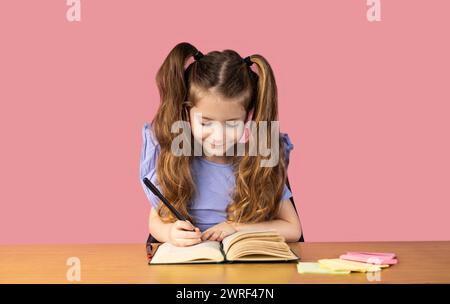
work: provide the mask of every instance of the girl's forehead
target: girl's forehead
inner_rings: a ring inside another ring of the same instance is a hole
[[[192,110],[195,114],[199,115],[201,114],[203,118],[220,121],[233,120],[240,119],[244,119],[246,113],[245,109],[241,100],[235,99],[224,99],[214,95],[210,94],[211,95],[204,96],[198,100]]]

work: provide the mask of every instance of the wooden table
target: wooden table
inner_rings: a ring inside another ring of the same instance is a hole
[[[81,281],[75,283],[450,283],[450,241],[434,241],[432,242],[372,242],[350,243],[295,243],[289,244],[295,252],[300,255],[303,261],[316,261],[322,258],[335,258],[347,251],[364,251],[393,252],[397,254],[399,263],[381,271],[379,280],[369,281],[365,273],[356,273],[341,275],[298,274],[295,263],[243,264],[159,265],[148,265],[146,261],[145,244],[87,244],[65,245],[0,245],[0,283],[74,283],[67,280],[66,274],[70,266],[66,265],[68,258],[73,257],[80,258]]]

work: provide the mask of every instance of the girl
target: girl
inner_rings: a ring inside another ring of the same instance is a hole
[[[264,157],[260,155],[250,155],[248,138],[245,134],[244,122],[265,122],[269,125],[277,119],[277,88],[271,67],[261,54],[243,58],[233,50],[214,51],[204,55],[189,43],[179,43],[169,54],[158,71],[156,79],[161,99],[161,103],[151,124],[145,124],[143,128],[143,141],[140,165],[140,176],[141,184],[152,206],[149,218],[149,231],[159,242],[168,242],[178,246],[190,246],[206,240],[220,241],[225,237],[243,229],[275,229],[289,242],[297,242],[301,234],[301,224],[289,199],[292,195],[286,185],[286,171],[289,160],[289,154],[293,147],[287,134],[280,133],[279,150],[280,161],[273,167],[261,166]],[[192,144],[183,148],[193,151],[196,144],[200,144],[204,152],[199,156],[193,152],[186,156],[173,153],[172,144],[178,134],[172,132],[172,125],[178,121],[186,122],[190,127],[189,136]],[[194,231],[186,221],[178,221],[141,180],[145,177],[152,181],[180,213],[196,226]],[[239,142],[244,142],[245,155],[231,156],[225,152]],[[257,66],[258,74],[252,70],[251,64]],[[193,57],[194,61],[186,67],[187,61]],[[265,139],[270,143],[270,133]]]

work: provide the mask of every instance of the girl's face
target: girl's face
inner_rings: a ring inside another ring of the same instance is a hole
[[[192,132],[195,140],[202,144],[203,149],[207,156],[225,156],[227,149],[232,149],[233,147],[242,136],[244,132],[244,125],[247,114],[241,102],[236,100],[225,100],[218,96],[212,93],[202,97],[195,106],[190,109],[189,114]]]

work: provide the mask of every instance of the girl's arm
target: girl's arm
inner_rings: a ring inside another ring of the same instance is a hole
[[[277,230],[280,234],[284,236],[287,242],[297,242],[301,235],[301,226],[300,221],[292,204],[289,199],[281,202],[279,212],[276,218],[273,220],[257,223],[231,223],[237,231],[248,228],[257,229],[272,229]]]
[[[155,208],[151,208],[149,218],[149,231],[152,236],[160,242],[168,242],[174,245],[179,246],[188,246],[196,244],[201,242],[201,233],[199,229],[195,227],[195,231],[188,231],[191,229],[191,225],[184,221],[177,221],[173,223],[166,223],[162,221],[157,212]]]

